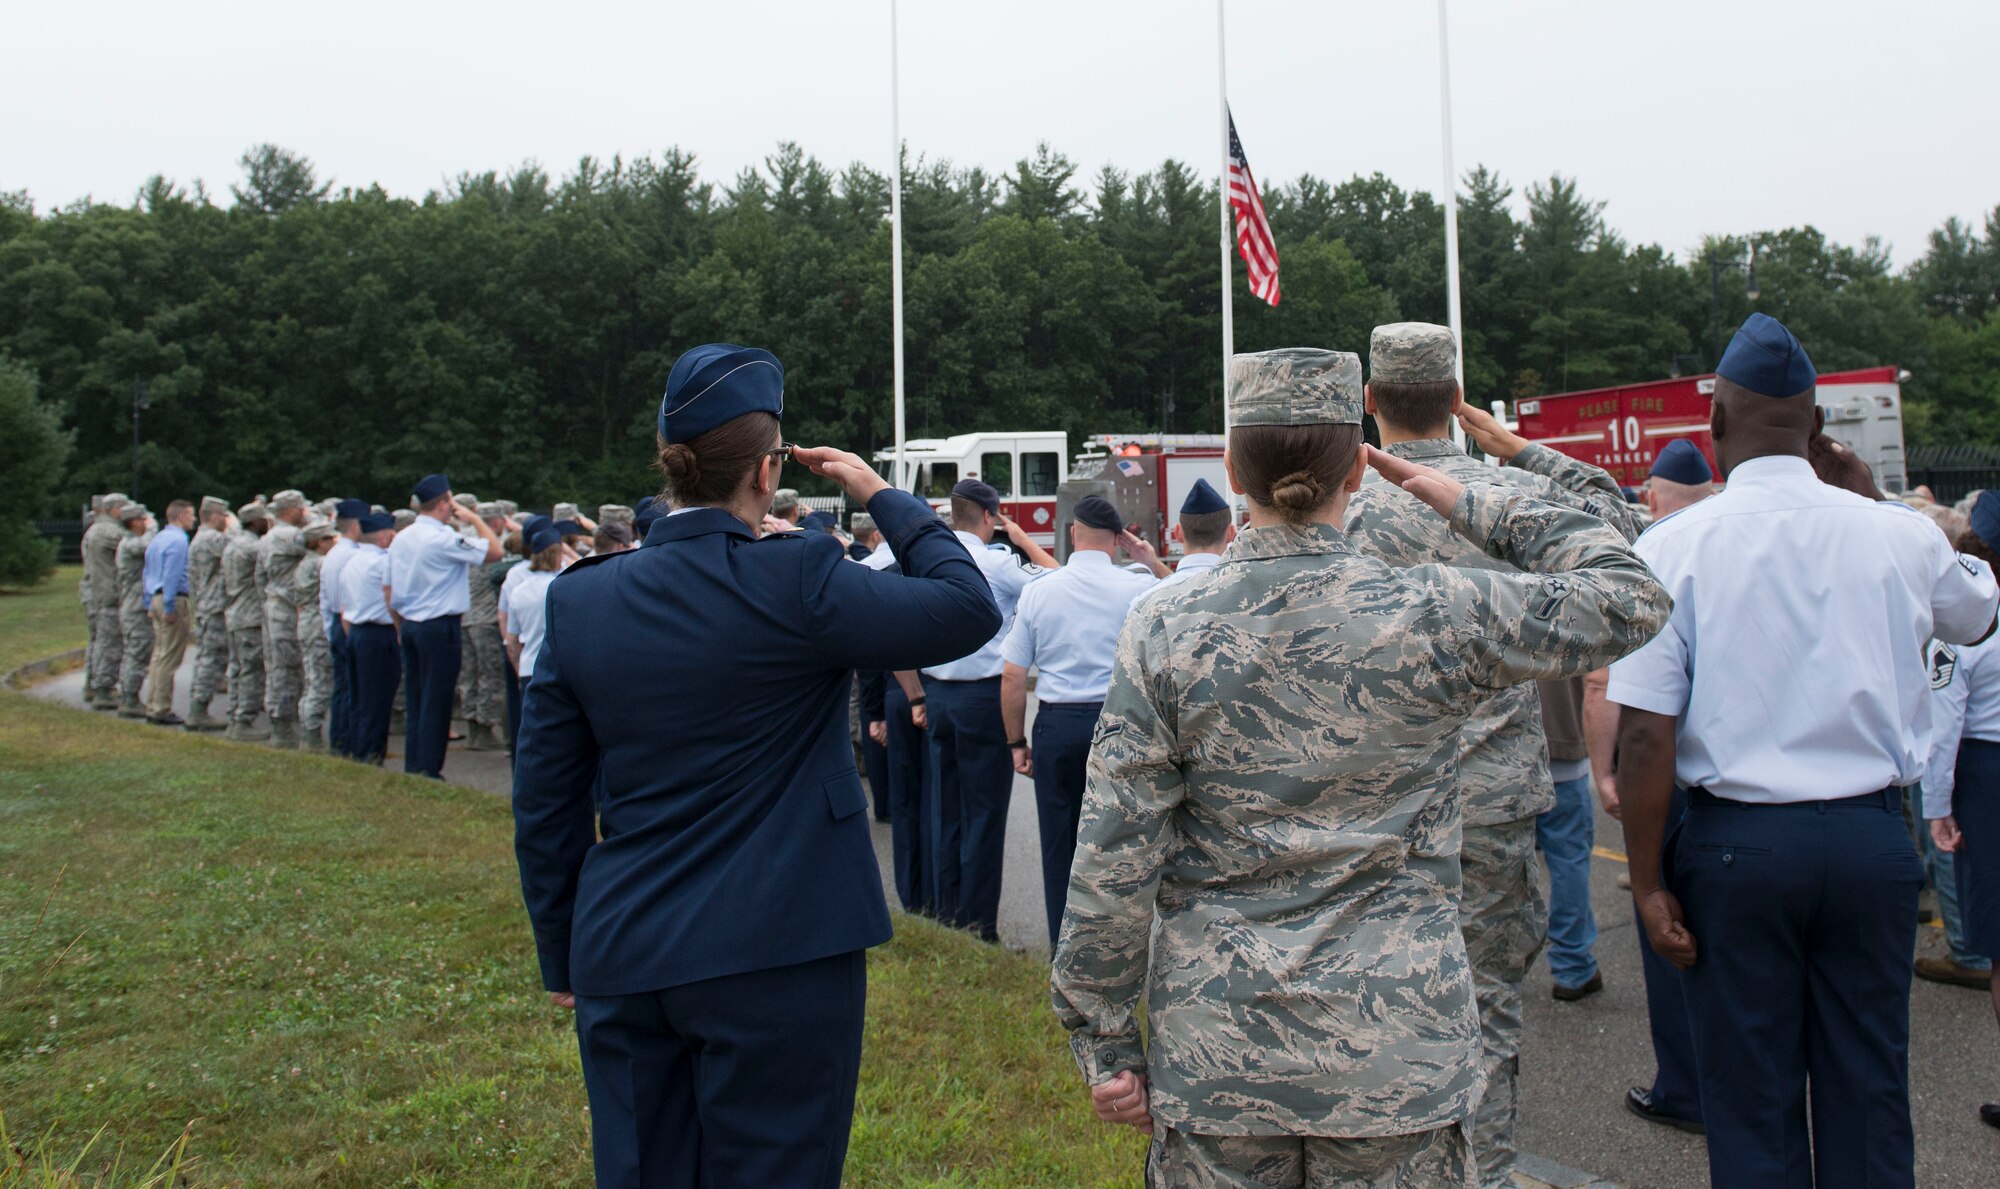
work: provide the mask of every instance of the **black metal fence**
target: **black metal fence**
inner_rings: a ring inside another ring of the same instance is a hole
[[[1911,447],[1905,456],[1908,487],[1927,486],[1940,502],[1953,503],[1975,491],[2000,487],[2000,447],[1973,445]]]
[[[39,536],[56,541],[58,549],[58,564],[80,564],[82,559],[81,552],[81,541],[86,526],[81,519],[59,519],[55,520],[36,520],[33,527]]]

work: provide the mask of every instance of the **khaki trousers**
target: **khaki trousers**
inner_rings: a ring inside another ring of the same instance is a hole
[[[177,597],[175,617],[171,623],[166,619],[163,595],[154,595],[151,601],[150,612],[154,628],[155,644],[149,670],[146,706],[149,717],[162,718],[172,711],[175,680],[189,641],[193,609],[190,599],[185,595]]]

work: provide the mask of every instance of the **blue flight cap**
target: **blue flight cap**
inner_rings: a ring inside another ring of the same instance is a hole
[[[371,505],[368,501],[359,499],[343,499],[336,502],[335,510],[335,518],[341,520],[358,520],[371,512]]]
[[[2000,553],[2000,491],[1990,489],[1981,492],[1970,513],[1970,527],[1974,534],[1990,548]]]
[[[658,434],[667,443],[684,443],[739,416],[757,411],[783,416],[783,366],[770,351],[724,343],[698,345],[681,355],[671,368],[658,417]]]
[[[358,518],[360,532],[365,535],[394,529],[394,518],[392,513],[368,511]]]
[[[552,546],[561,545],[562,535],[553,522],[539,527],[526,538],[527,552],[532,556]]]
[[[428,475],[419,480],[413,489],[413,493],[419,504],[426,504],[449,491],[451,486],[448,476],[440,473]]]
[[[953,488],[951,494],[953,498],[970,500],[997,517],[1001,512],[1000,496],[996,488],[982,481],[975,479],[965,479],[958,482]]]
[[[1714,483],[1714,474],[1706,459],[1692,441],[1685,439],[1675,439],[1659,452],[1649,470],[1649,475],[1670,482],[1691,486]]]
[[[1180,515],[1199,515],[1227,511],[1230,506],[1206,479],[1198,478],[1181,505]]]
[[[653,522],[665,515],[668,509],[662,507],[655,496],[645,496],[634,505],[634,530],[636,538],[643,539]]]
[[[552,518],[544,514],[536,514],[527,518],[521,525],[521,530],[525,539],[531,536],[540,528],[553,524]]]
[[[1817,373],[1801,343],[1782,323],[1762,313],[1752,313],[1736,333],[1717,365],[1716,374],[1751,392],[1773,397],[1792,397],[1812,389],[1816,383]]]
[[[585,531],[577,521],[573,520],[550,521],[552,527],[557,531],[560,536],[578,536],[585,535]]]
[[[837,519],[832,513],[824,511],[815,511],[803,518],[799,524],[800,528],[832,534],[837,527]]]
[[[1125,528],[1124,522],[1116,507],[1108,500],[1099,495],[1087,495],[1077,502],[1072,512],[1075,522],[1091,528],[1114,532],[1122,532]]]

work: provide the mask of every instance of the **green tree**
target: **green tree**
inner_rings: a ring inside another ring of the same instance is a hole
[[[32,518],[48,511],[70,450],[70,437],[60,427],[59,414],[39,401],[35,373],[20,363],[0,355],[0,510],[0,584],[24,585],[40,581],[54,569],[55,547],[35,534]]]

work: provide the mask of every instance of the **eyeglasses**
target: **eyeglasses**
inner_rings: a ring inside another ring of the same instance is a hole
[[[766,457],[776,457],[781,464],[792,460],[793,454],[797,447],[792,444],[784,444],[779,447],[766,452]]]

